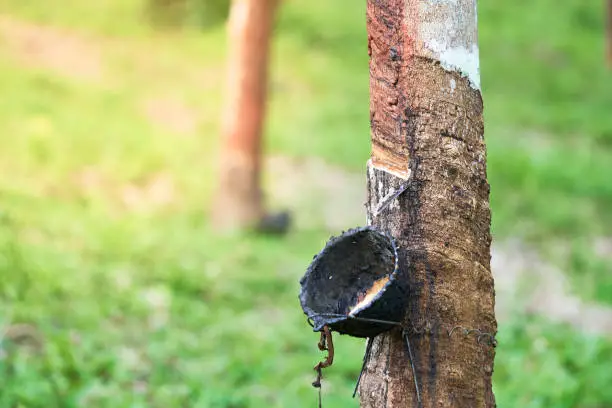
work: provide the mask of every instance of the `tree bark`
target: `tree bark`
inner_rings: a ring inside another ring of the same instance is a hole
[[[486,177],[486,154],[483,134],[482,101],[479,83],[476,0],[367,0],[368,48],[370,59],[370,91],[372,155],[368,165],[368,222],[393,234],[400,248],[400,266],[410,284],[409,304],[404,325],[409,338],[422,402],[418,403],[406,345],[400,329],[385,333],[373,339],[372,353],[359,389],[362,407],[494,407],[495,403],[491,382],[497,326],[494,313],[494,285],[490,267],[490,224],[489,187]],[[377,208],[383,199],[406,182],[408,189],[382,211]]]
[[[222,142],[221,146],[218,187],[213,205],[213,222],[218,228],[229,229],[251,226],[263,216],[262,192],[260,184],[262,131],[265,115],[267,90],[268,60],[273,23],[277,0],[233,0],[228,24],[229,32],[229,47],[226,96],[222,121]]]

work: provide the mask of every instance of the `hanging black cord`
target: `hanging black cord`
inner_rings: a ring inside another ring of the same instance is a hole
[[[368,363],[373,343],[373,338],[368,338],[366,348],[360,373],[357,380],[352,397],[354,399],[358,390],[363,373],[365,371],[367,364]]]

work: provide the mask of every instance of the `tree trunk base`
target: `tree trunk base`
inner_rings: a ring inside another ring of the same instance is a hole
[[[255,164],[244,155],[235,154],[225,158],[223,163],[219,181],[219,186],[215,195],[212,212],[212,226],[218,230],[232,230],[255,227],[264,215],[262,195],[258,177],[259,172]]]

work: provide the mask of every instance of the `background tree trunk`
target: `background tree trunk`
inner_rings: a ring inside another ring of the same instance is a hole
[[[372,155],[368,165],[368,222],[392,233],[399,243],[402,270],[407,272],[411,288],[406,325],[412,347],[423,407],[494,407],[495,403],[491,385],[494,356],[494,338],[479,333],[495,334],[497,329],[494,313],[494,285],[490,267],[490,224],[489,187],[486,177],[485,149],[478,65],[476,0],[368,0],[367,15],[370,74]],[[374,338],[371,355],[360,388],[361,407],[418,407],[407,350],[400,331],[392,331]],[[383,198],[408,181],[409,188],[378,215],[375,209]],[[479,329],[467,335],[465,329]]]
[[[220,228],[234,228],[254,225],[263,215],[262,194],[260,184],[262,130],[264,121],[267,90],[268,59],[272,29],[277,0],[233,0],[229,20],[229,43],[226,100],[223,113],[222,130],[222,144],[219,159],[219,183],[213,206],[213,223]]]

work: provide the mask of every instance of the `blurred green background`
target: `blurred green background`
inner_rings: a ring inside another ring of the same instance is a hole
[[[297,223],[287,237],[275,238],[246,233],[220,236],[210,231],[206,215],[213,189],[226,45],[222,6],[192,1],[174,15],[157,15],[139,0],[64,1],[61,6],[42,1],[4,0],[0,4],[0,362],[0,407],[316,407],[312,366],[322,357],[297,301],[298,279],[331,233],[364,223],[364,166],[369,154],[368,83],[364,0],[286,0],[280,10],[274,42],[270,107],[266,136],[266,190],[271,208],[291,208]],[[605,68],[603,2],[536,0],[480,0],[479,5],[480,53],[493,218],[494,250],[499,329],[494,385],[499,407],[612,407],[612,121],[612,73]],[[350,398],[364,348],[362,340],[336,337],[336,363],[324,373],[324,407],[357,407],[359,402]]]

